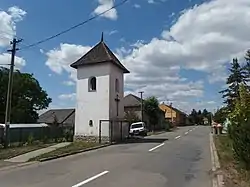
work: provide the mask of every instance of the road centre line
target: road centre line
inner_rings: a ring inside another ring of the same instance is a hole
[[[178,139],[182,136],[178,136],[176,137],[174,138],[177,139]]]
[[[149,152],[150,152],[164,145],[164,143],[161,144],[150,149]]]
[[[110,172],[109,171],[105,171],[103,172],[98,174],[83,181],[77,184],[72,186],[73,187],[80,187],[85,184],[90,182],[106,174]]]
[[[189,134],[187,133],[189,132],[185,132],[185,135]]]

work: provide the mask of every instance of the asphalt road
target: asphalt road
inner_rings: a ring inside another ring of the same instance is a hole
[[[49,186],[58,187],[211,187],[211,177],[210,175],[211,165],[209,143],[209,135],[210,131],[209,127],[195,126],[191,127],[183,127],[176,131],[149,137],[139,142],[132,142],[124,144],[115,145],[101,149],[72,156],[42,163],[38,163],[23,167],[2,171],[0,171],[0,187],[45,187]]]

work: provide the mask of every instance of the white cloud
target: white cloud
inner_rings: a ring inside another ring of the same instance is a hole
[[[11,55],[8,53],[2,53],[4,54],[0,54],[0,66],[9,68],[11,66],[9,66],[11,59]],[[17,56],[15,58],[15,69],[20,69],[24,66],[26,65],[26,61],[22,58]]]
[[[70,65],[86,53],[92,47],[88,46],[83,46],[71,44],[60,44],[60,47],[56,49],[51,50],[46,53],[46,55],[48,58],[46,62],[46,65],[53,71],[59,74],[60,74],[65,71],[69,73],[71,79],[76,80],[76,73],[75,69],[71,68]]]
[[[132,5],[136,8],[141,8],[141,5],[137,4]]]
[[[98,0],[99,4],[99,6],[94,10],[94,14],[99,14],[113,7],[114,5],[114,0]],[[118,16],[117,14],[117,10],[115,9],[111,9],[111,10],[100,16],[113,20],[117,20]]]
[[[16,6],[12,6],[14,7],[10,7],[8,10],[9,13],[14,21],[19,21],[23,20],[23,18],[27,13],[23,10]]]
[[[117,30],[113,30],[109,32],[108,35],[110,36],[119,32]]]
[[[156,4],[158,2],[166,2],[168,0],[148,0],[146,1],[150,4]]]
[[[171,28],[162,31],[162,35],[154,38],[150,42],[140,41],[136,42],[131,49],[120,48],[116,51],[122,63],[129,69],[131,73],[125,76],[126,85],[126,89],[136,93],[140,90],[144,90],[146,95],[156,95],[162,101],[168,98],[174,101],[176,105],[180,105],[180,107],[201,107],[207,105],[211,107],[217,104],[210,101],[204,101],[204,103],[196,102],[189,103],[191,98],[202,98],[205,84],[200,79],[194,82],[188,80],[180,75],[180,70],[187,69],[199,71],[204,73],[210,83],[213,83],[217,81],[224,82],[226,75],[226,66],[232,58],[244,54],[245,49],[250,48],[250,0],[213,0],[193,7],[182,12],[177,19]],[[48,57],[47,65],[53,70],[59,73],[64,70],[72,74],[72,69],[68,65],[75,59],[85,53],[89,47],[65,44],[61,44],[60,48],[51,51],[47,53]]]
[[[63,84],[67,86],[74,86],[75,84],[75,82],[68,80],[70,81],[64,81]]]
[[[10,7],[7,11],[0,10],[0,47],[4,47],[9,45],[10,41],[16,33],[16,23],[22,20],[26,13],[25,11],[15,6],[14,7]]]
[[[59,99],[64,100],[75,100],[76,94],[77,93],[72,93],[68,94],[62,94],[58,96]]]

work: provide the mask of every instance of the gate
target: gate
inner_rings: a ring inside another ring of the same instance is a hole
[[[116,143],[121,142],[127,138],[129,134],[129,122],[122,120],[100,120],[99,123],[99,143]]]

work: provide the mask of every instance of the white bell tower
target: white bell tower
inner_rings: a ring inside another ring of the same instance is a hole
[[[101,41],[82,57],[72,64],[71,67],[77,69],[76,99],[75,126],[75,139],[87,140],[97,139],[99,136],[99,121],[104,120],[121,119],[124,115],[124,107],[123,103],[124,91],[124,73],[130,73],[121,63],[104,42],[102,34]],[[102,129],[102,136],[109,136],[109,125],[103,125]]]

